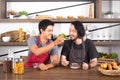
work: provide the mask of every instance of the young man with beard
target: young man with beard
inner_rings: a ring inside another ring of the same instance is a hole
[[[28,59],[25,64],[26,67],[36,67],[40,69],[41,70],[49,70],[47,69],[52,68],[56,66],[59,62],[59,58],[58,49],[57,45],[63,43],[64,39],[64,37],[62,36],[56,37],[58,38],[54,41],[51,40],[53,33],[53,29],[54,23],[52,21],[45,19],[46,20],[42,20],[39,24],[38,27],[40,34],[39,36],[35,36],[31,37],[28,39],[29,53]]]
[[[97,61],[98,55],[97,51],[94,45],[92,40],[86,38],[85,35],[85,30],[83,24],[79,21],[75,21],[71,23],[69,31],[70,39],[71,40],[66,40],[64,43],[61,54],[62,55],[61,58],[61,65],[65,66],[69,66],[68,65],[73,69],[77,69],[81,68],[85,70],[90,69],[88,68],[95,67],[97,65]]]

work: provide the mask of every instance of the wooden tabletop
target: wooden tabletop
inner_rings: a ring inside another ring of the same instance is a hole
[[[4,73],[2,69],[2,66],[0,66],[0,80],[2,79],[3,80],[119,80],[120,78],[120,76],[106,76],[102,74],[98,71],[98,67],[93,68],[88,70],[83,70],[81,69],[77,70],[73,70],[69,68],[61,67],[57,67],[46,71],[42,71],[37,69],[29,68],[25,68],[25,73],[21,75],[16,75],[12,73]]]

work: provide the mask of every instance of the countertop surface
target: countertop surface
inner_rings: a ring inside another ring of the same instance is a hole
[[[98,67],[95,67],[91,69],[87,70],[77,69],[79,70],[73,70],[67,67],[58,67],[51,69],[50,69],[46,71],[42,71],[37,69],[31,68],[25,68],[25,73],[21,75],[16,75],[12,73],[5,73],[3,72],[3,68],[1,64],[0,66],[0,80],[2,79],[3,80],[119,80],[120,78],[120,76],[107,76],[102,74],[98,71]]]

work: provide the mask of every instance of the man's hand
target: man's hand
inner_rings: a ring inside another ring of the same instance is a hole
[[[61,60],[61,64],[64,66],[68,66],[69,62],[70,61],[67,61],[65,56],[62,55]]]
[[[60,37],[59,35],[55,41],[54,40],[55,45],[59,45],[63,43],[64,41],[64,36],[62,34]]]
[[[83,62],[82,67],[82,69],[86,70],[90,67],[89,66],[87,63]]]
[[[68,66],[69,62],[70,61],[61,61],[61,64],[64,66]]]
[[[48,69],[46,65],[43,63],[39,64],[39,66],[40,70],[44,71]]]

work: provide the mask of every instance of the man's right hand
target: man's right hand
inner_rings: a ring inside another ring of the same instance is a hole
[[[60,37],[59,35],[55,41],[54,40],[55,45],[59,45],[63,43],[64,41],[64,36],[62,34]]]

